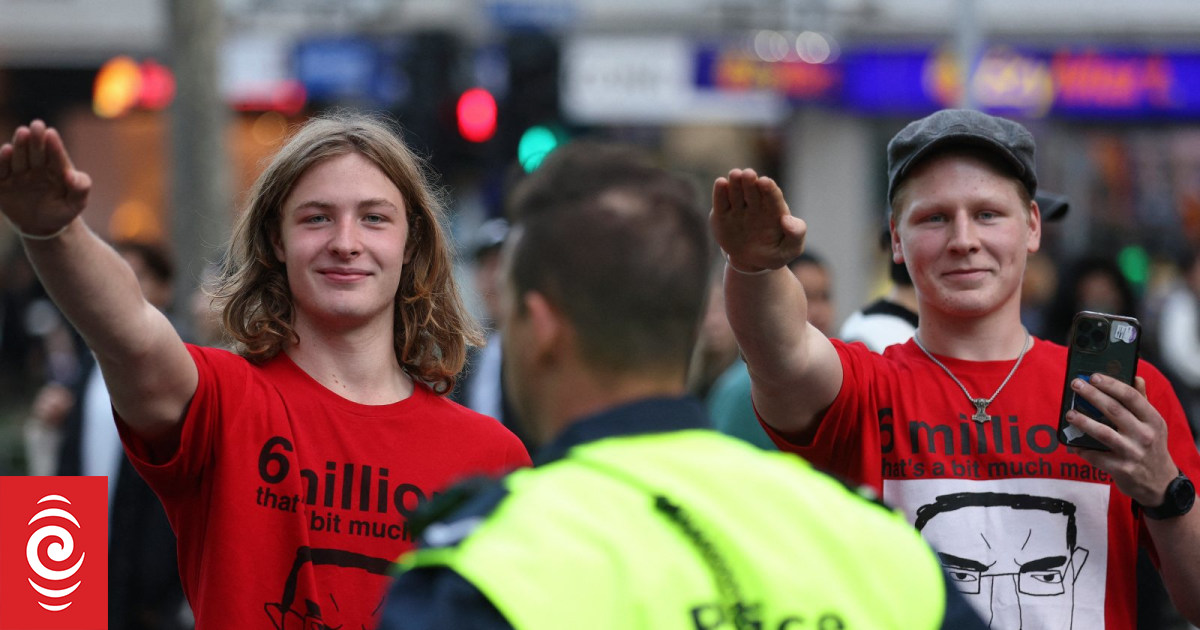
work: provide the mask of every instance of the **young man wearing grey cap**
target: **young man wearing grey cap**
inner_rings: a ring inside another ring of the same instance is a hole
[[[1200,619],[1200,510],[1190,510],[1200,461],[1178,400],[1158,369],[1140,362],[1136,389],[1106,377],[1073,380],[1073,389],[1113,421],[1116,431],[1074,411],[1068,420],[1109,447],[1108,453],[1060,447],[1056,434],[1066,356],[1064,346],[1031,337],[1020,321],[1020,290],[1027,257],[1040,247],[1042,212],[1036,200],[1035,144],[1028,130],[1015,122],[972,111],[944,110],[908,125],[888,144],[892,258],[907,265],[917,290],[920,324],[913,339],[877,355],[862,345],[830,340],[805,322],[806,300],[802,284],[780,268],[804,248],[807,227],[790,213],[778,184],[749,170],[735,170],[715,183],[711,226],[728,259],[725,283],[728,313],[753,379],[753,399],[760,418],[778,446],[881,491],[886,500],[902,509],[936,547],[951,578],[994,628],[1133,628],[1137,593],[1134,570],[1139,543],[1152,549],[1172,600],[1194,624]]]

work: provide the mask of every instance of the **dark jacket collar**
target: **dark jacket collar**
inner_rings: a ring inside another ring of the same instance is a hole
[[[574,421],[552,441],[540,450],[535,460],[535,465],[543,465],[564,457],[569,450],[575,446],[611,437],[656,433],[693,429],[711,428],[705,409],[697,399],[687,396],[648,398],[606,409],[598,413]]]

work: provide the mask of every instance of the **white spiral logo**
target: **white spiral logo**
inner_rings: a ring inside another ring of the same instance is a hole
[[[70,568],[58,570],[47,567],[43,560],[41,552],[42,542],[48,538],[52,540],[45,548],[45,557],[60,566],[70,561],[74,551],[74,540],[71,532],[60,525],[48,523],[40,526],[31,536],[26,547],[27,562],[35,574],[58,588],[49,588],[27,578],[32,588],[54,604],[43,601],[39,598],[38,604],[48,611],[56,612],[66,609],[73,602],[65,599],[83,583],[80,579],[66,587],[65,583],[70,581],[83,564],[85,553],[81,552],[77,561]],[[72,523],[78,531],[80,525],[72,513],[59,507],[45,507],[29,520],[29,525],[44,519],[55,519]],[[69,506],[71,502],[61,495],[48,495],[38,500],[37,504],[61,502]]]

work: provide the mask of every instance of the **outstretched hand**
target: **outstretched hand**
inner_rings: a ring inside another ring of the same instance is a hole
[[[1074,410],[1068,412],[1067,421],[1108,447],[1110,451],[1070,448],[1070,452],[1078,454],[1090,464],[1108,473],[1122,492],[1142,505],[1157,506],[1162,502],[1166,487],[1179,472],[1168,450],[1168,428],[1162,416],[1146,397],[1144,378],[1135,378],[1136,389],[1116,379],[1096,374],[1087,382],[1076,378],[1072,383],[1073,389],[1097,408],[1113,423],[1111,427]]]
[[[727,177],[718,178],[714,185],[710,225],[717,242],[736,269],[746,272],[781,268],[803,252],[807,227],[804,221],[791,215],[781,189],[776,182],[749,169],[733,169]]]
[[[22,233],[36,237],[54,234],[69,224],[86,206],[91,180],[87,174],[75,169],[58,132],[36,119],[28,127],[22,126],[17,129],[11,142],[0,146],[0,212]]]

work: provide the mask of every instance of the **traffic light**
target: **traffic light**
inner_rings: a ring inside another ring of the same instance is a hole
[[[132,58],[125,56],[119,56],[111,59],[102,66],[96,76],[93,95],[93,108],[96,114],[103,118],[113,118],[124,114],[136,104],[141,84],[140,68]]]
[[[528,173],[533,172],[549,154],[566,141],[565,132],[556,126],[546,125],[535,125],[525,130],[520,137],[517,148],[517,158],[524,171]]]
[[[165,109],[174,97],[175,81],[170,69],[152,60],[145,60],[140,64],[127,56],[117,56],[106,62],[97,73],[93,86],[93,111],[102,118],[119,117],[135,107],[154,110]]]
[[[486,142],[494,136],[497,128],[497,119],[498,111],[497,104],[493,96],[483,88],[476,87],[467,90],[459,97],[456,107],[456,117],[457,127],[461,136],[466,140],[473,143],[481,143]]]

